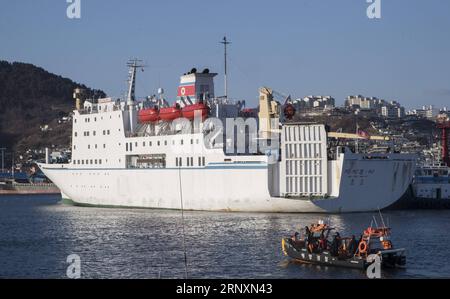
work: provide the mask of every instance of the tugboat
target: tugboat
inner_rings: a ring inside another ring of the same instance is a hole
[[[292,237],[282,238],[282,250],[285,255],[297,261],[308,263],[359,269],[363,270],[367,268],[374,260],[368,257],[374,254],[381,258],[381,268],[404,268],[406,264],[405,248],[394,248],[390,239],[391,229],[383,224],[381,227],[370,225],[363,233],[357,242],[355,236],[349,237],[341,237],[337,231],[330,242],[329,238],[330,234],[335,229],[322,221],[319,222],[305,228],[300,235],[297,231]]]

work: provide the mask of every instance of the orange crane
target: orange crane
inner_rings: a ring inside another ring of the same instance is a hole
[[[450,166],[450,161],[448,144],[449,140],[450,126],[450,122],[447,118],[447,120],[438,122],[437,124],[437,128],[441,130],[441,146],[442,150],[441,151],[441,156],[442,162],[444,162],[449,168]]]

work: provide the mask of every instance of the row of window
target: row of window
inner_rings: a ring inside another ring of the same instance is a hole
[[[90,136],[90,131],[84,131],[83,134],[83,136],[88,137]],[[103,130],[103,135],[110,135],[110,130]],[[92,135],[95,136],[96,136],[96,131],[92,131]],[[78,136],[77,132],[74,132],[74,136],[76,137]]]
[[[84,118],[84,122],[86,123],[90,123],[90,118],[88,117],[86,118]],[[97,120],[97,117],[93,117],[94,122],[98,121]],[[75,123],[77,123],[77,119],[75,117],[74,122]],[[121,117],[119,113],[118,118],[120,118]],[[111,114],[109,118],[112,119],[112,118]],[[103,116],[102,115],[101,120],[103,120]]]
[[[130,143],[126,143],[126,151],[131,151],[133,150],[133,146],[138,148],[139,144],[138,142],[128,142]],[[147,146],[147,143],[149,147],[153,146],[153,142],[151,141],[148,142],[144,141],[142,143],[143,148]],[[154,143],[158,146],[161,146],[162,142],[160,141],[158,141]],[[165,139],[163,143],[165,147],[166,146],[168,145],[168,141],[166,140]],[[180,141],[180,145],[182,145],[184,144],[184,140],[182,138]],[[190,139],[190,144],[194,145],[194,139]],[[199,144],[199,140],[197,139],[195,140],[196,144]],[[175,140],[172,140],[172,145],[175,145]]]
[[[188,167],[192,167],[195,166],[194,163],[194,158],[192,157],[186,157],[186,164]],[[182,157],[176,157],[176,166],[178,167],[182,167],[183,165],[183,161]],[[205,157],[198,157],[198,162],[197,166],[205,166]]]
[[[94,146],[94,149],[97,149],[98,147],[98,146],[96,143]],[[91,149],[91,145],[89,143],[87,147],[89,149]],[[106,144],[103,144],[103,149],[107,148],[106,147]],[[74,149],[76,149],[75,146]]]
[[[78,165],[102,165],[102,159],[85,159],[87,160],[82,159],[80,160],[73,160],[73,164]],[[107,163],[107,160],[106,161]]]

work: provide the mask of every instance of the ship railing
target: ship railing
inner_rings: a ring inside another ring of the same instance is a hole
[[[108,112],[112,110],[99,110],[98,108],[94,108],[92,109],[83,109],[77,110],[81,115],[92,114],[96,114],[104,112]],[[121,110],[121,107],[117,105],[114,105],[112,111],[116,111]]]

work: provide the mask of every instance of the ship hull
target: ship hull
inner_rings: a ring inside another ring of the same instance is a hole
[[[378,161],[346,160],[340,180],[339,194],[325,198],[289,198],[272,196],[269,191],[270,179],[267,165],[212,165],[202,168],[128,169],[83,169],[51,164],[40,166],[44,173],[61,189],[63,198],[79,205],[94,206],[169,209],[178,209],[206,211],[301,213],[338,213],[375,211],[391,205],[404,194],[412,179],[414,159],[394,161]],[[371,170],[358,175],[361,169]]]

